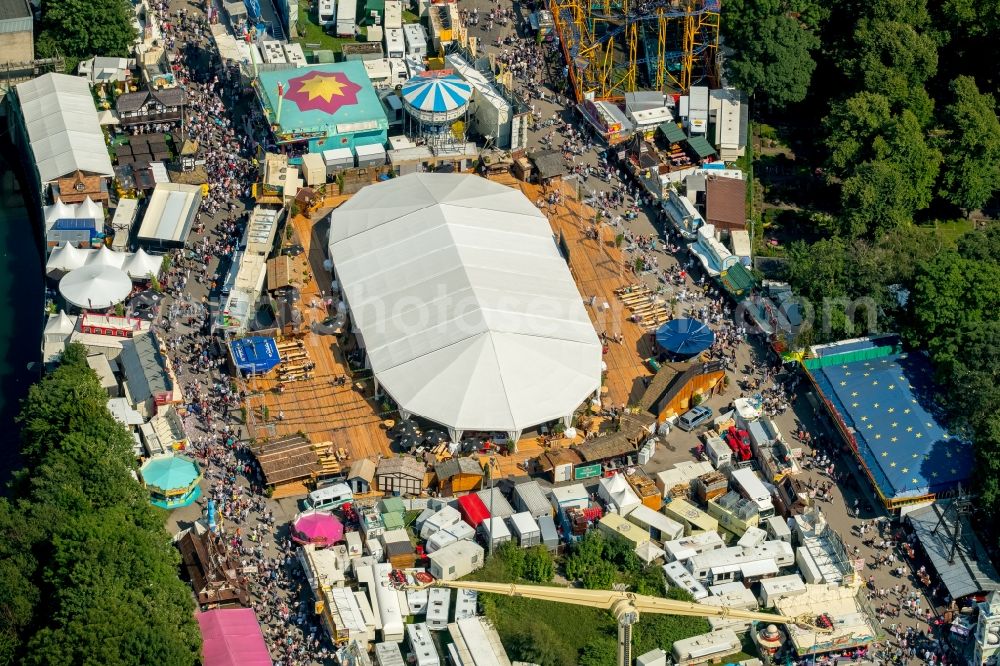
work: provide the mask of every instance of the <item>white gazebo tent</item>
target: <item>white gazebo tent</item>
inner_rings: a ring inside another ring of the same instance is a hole
[[[123,263],[122,267],[132,279],[148,279],[152,276],[158,276],[162,266],[163,258],[160,256],[149,255],[144,249],[140,248]]]
[[[614,475],[600,479],[598,490],[598,495],[607,505],[608,511],[624,516],[641,504],[641,500],[632,489],[622,474],[614,474]]]
[[[414,413],[446,426],[455,441],[467,430],[506,432],[515,443],[525,428],[562,418],[569,426],[574,410],[600,388],[602,348],[546,217],[519,191],[472,175],[420,173],[366,187],[331,214],[330,256],[357,334],[378,385],[396,401],[404,418]]]
[[[50,254],[46,262],[46,274],[51,276],[57,273],[66,273],[81,267],[85,265],[92,251],[90,251],[78,248],[71,243],[65,243],[54,248]]]
[[[66,301],[78,307],[97,310],[103,310],[123,301],[127,298],[132,288],[132,282],[125,272],[113,266],[87,265],[72,271],[62,278],[59,284],[59,289]]]

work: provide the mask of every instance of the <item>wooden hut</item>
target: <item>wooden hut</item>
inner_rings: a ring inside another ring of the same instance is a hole
[[[708,395],[721,388],[726,373],[722,363],[718,361],[704,362],[664,363],[657,372],[646,389],[640,401],[641,409],[655,416],[658,423],[672,417],[681,415],[693,406],[693,395]]]
[[[308,492],[305,484],[316,476],[320,469],[320,461],[316,451],[309,439],[302,435],[296,434],[273,440],[264,440],[252,446],[251,450],[262,470],[266,485],[273,489],[273,496],[281,497]]]
[[[420,495],[423,491],[426,468],[423,462],[411,456],[394,457],[381,460],[376,469],[376,482],[379,490],[386,494],[393,494],[401,496],[410,495]]]
[[[483,468],[479,461],[468,457],[452,458],[439,463],[435,467],[438,486],[441,494],[446,496],[464,492],[478,490],[482,485],[484,474]]]

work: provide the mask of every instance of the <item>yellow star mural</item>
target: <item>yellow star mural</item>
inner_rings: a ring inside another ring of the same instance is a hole
[[[861,416],[860,419],[863,423],[864,422],[868,421],[868,417],[866,416]]]
[[[894,436],[890,438],[890,441],[894,443],[897,442],[898,438]]]
[[[895,468],[897,465],[897,463],[895,462],[891,462],[890,465],[890,467]]]
[[[342,96],[344,93],[345,84],[333,77],[315,77],[303,81],[297,92],[303,92],[307,94],[310,101],[319,98],[328,102],[335,96]]]
[[[887,451],[883,451],[881,454],[882,457],[886,457],[888,456],[888,452]]]
[[[898,427],[898,422],[893,422],[890,424],[892,428],[894,428]]]

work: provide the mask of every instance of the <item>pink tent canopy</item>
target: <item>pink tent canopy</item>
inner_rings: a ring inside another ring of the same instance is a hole
[[[203,638],[203,666],[272,666],[273,662],[271,658],[254,611],[247,608],[227,608],[198,613],[197,617]]]
[[[323,546],[334,544],[342,539],[344,534],[344,527],[340,520],[328,512],[314,509],[302,512],[296,516],[292,526],[292,539],[300,543],[310,543]]]

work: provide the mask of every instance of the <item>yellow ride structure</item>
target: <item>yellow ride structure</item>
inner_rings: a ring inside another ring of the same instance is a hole
[[[436,581],[433,585],[456,589],[466,589],[481,592],[604,609],[612,613],[618,622],[618,666],[629,666],[633,663],[632,648],[632,626],[639,621],[639,613],[648,613],[695,617],[709,617],[734,618],[781,624],[795,624],[819,631],[829,631],[816,625],[813,618],[795,618],[781,615],[687,602],[620,591],[595,590],[550,586],[542,586],[466,581]]]
[[[550,7],[576,100],[621,100],[625,93],[645,89],[686,94],[692,85],[717,85],[719,76],[719,39],[721,0],[550,0]]]

